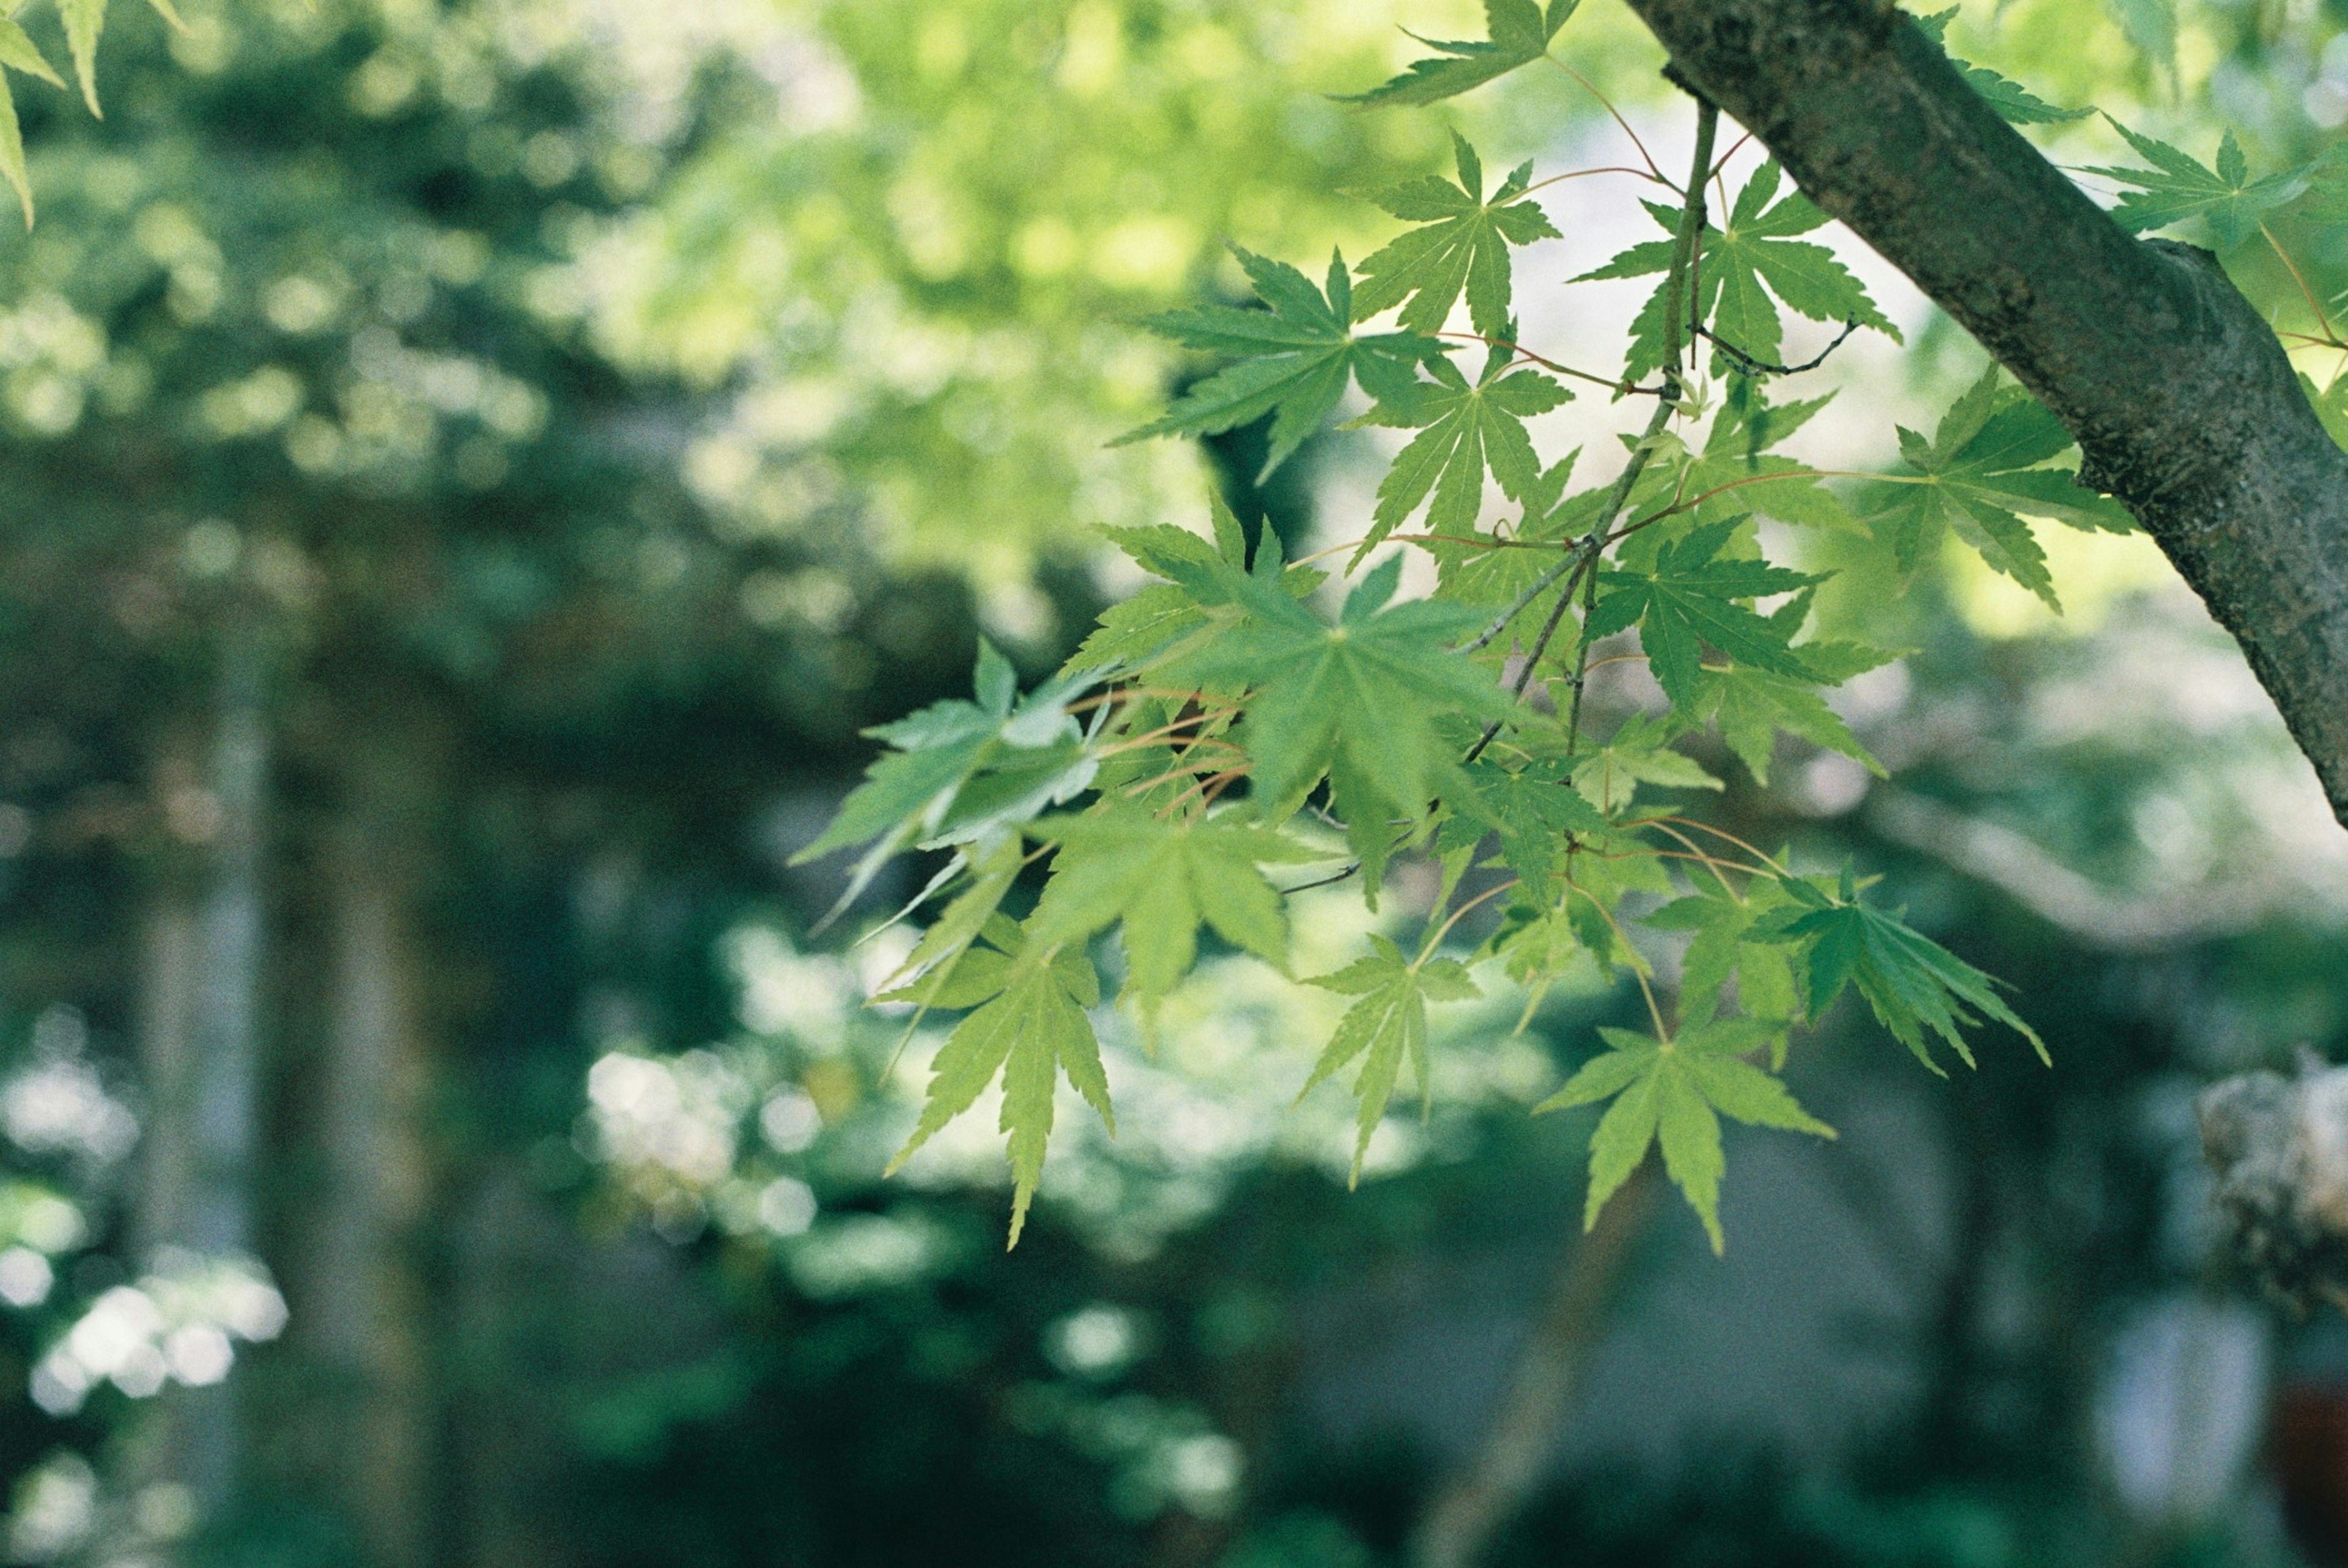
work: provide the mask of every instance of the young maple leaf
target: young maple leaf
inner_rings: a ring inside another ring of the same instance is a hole
[[[1900,571],[1911,572],[1947,526],[1975,548],[1989,565],[2029,589],[2054,609],[2060,608],[2043,549],[2021,514],[2051,518],[2076,528],[2122,532],[2135,528],[2134,519],[2120,504],[2078,486],[2069,471],[2041,466],[2072,447],[2072,437],[2050,412],[2021,388],[2001,388],[1999,369],[1993,364],[1941,418],[1931,441],[1902,426],[1899,432],[1906,477],[1863,487],[1855,509],[1894,550]]]
[[[1374,397],[1386,396],[1411,383],[1416,364],[1442,352],[1439,343],[1409,332],[1356,335],[1351,275],[1341,254],[1333,256],[1324,293],[1294,267],[1232,248],[1268,311],[1205,305],[1156,315],[1145,324],[1193,350],[1233,357],[1237,361],[1192,387],[1160,418],[1117,438],[1116,445],[1169,434],[1217,434],[1273,415],[1268,456],[1259,482],[1283,463],[1338,405],[1350,377]]]
[[[1371,199],[1394,216],[1421,225],[1389,242],[1362,263],[1353,306],[1356,320],[1364,320],[1402,304],[1398,323],[1406,331],[1430,333],[1443,329],[1464,290],[1475,331],[1488,337],[1505,337],[1511,332],[1512,286],[1509,248],[1560,234],[1541,209],[1525,196],[1533,165],[1529,161],[1513,170],[1488,198],[1483,194],[1483,169],[1472,145],[1454,132],[1457,185],[1431,175],[1377,192]]]
[[[1299,1098],[1359,1058],[1363,1061],[1354,1087],[1358,1102],[1356,1143],[1349,1179],[1357,1183],[1367,1146],[1391,1100],[1404,1061],[1408,1059],[1424,1094],[1428,1085],[1426,1001],[1471,999],[1481,994],[1462,964],[1447,958],[1412,963],[1391,939],[1373,934],[1374,953],[1332,974],[1313,978],[1309,983],[1360,999],[1347,1010],[1315,1064]]]
[[[1720,1013],[1729,979],[1735,978],[1737,1009],[1744,1017],[1776,1022],[1782,1030],[1769,1038],[1772,1071],[1782,1069],[1787,1040],[1782,1029],[1801,1014],[1790,948],[1772,938],[1756,935],[1756,923],[1791,903],[1771,880],[1756,879],[1739,900],[1719,894],[1682,897],[1642,917],[1640,923],[1653,929],[1687,931],[1694,934],[1682,959],[1678,1005],[1684,1028],[1710,1023]]]
[[[1661,1040],[1628,1030],[1602,1027],[1599,1032],[1613,1049],[1588,1061],[1560,1090],[1535,1108],[1539,1113],[1613,1100],[1591,1136],[1590,1182],[1585,1207],[1585,1229],[1592,1225],[1605,1204],[1659,1140],[1667,1173],[1702,1220],[1715,1254],[1724,1248],[1717,1212],[1719,1184],[1725,1170],[1719,1116],[1832,1139],[1835,1131],[1805,1112],[1778,1079],[1738,1057],[1766,1043],[1785,1027],[1775,1020],[1738,1019],[1685,1028],[1674,1040]]]
[[[1294,809],[1325,773],[1353,846],[1373,878],[1392,849],[1395,820],[1419,821],[1440,784],[1449,794],[1473,798],[1445,724],[1457,718],[1485,722],[1519,716],[1517,707],[1487,672],[1447,646],[1476,627],[1479,610],[1422,600],[1388,607],[1402,565],[1395,557],[1368,573],[1349,597],[1333,626],[1293,600],[1251,582],[1240,623],[1167,666],[1162,678],[1204,685],[1251,685],[1256,689],[1235,736],[1251,761],[1251,794],[1272,817]]]
[[[1004,1086],[999,1129],[1006,1133],[1015,1187],[1007,1245],[1015,1246],[1038,1182],[1054,1120],[1055,1090],[1062,1072],[1114,1132],[1115,1122],[1097,1037],[1086,1011],[1099,1002],[1098,977],[1079,948],[1036,948],[1007,919],[997,916],[987,927],[987,939],[998,943],[998,950],[975,949],[961,958],[949,985],[931,999],[934,1006],[973,1007],[938,1051],[916,1128],[886,1169],[891,1174],[933,1135],[972,1105],[1000,1074]]]
[[[1768,450],[1795,434],[1830,402],[1832,395],[1775,406],[1766,402],[1762,382],[1736,379],[1700,451],[1692,452],[1674,487],[1694,500],[1693,515],[1702,523],[1755,513],[1796,526],[1831,528],[1853,526],[1854,518],[1811,466]]]
[[[1014,670],[998,651],[982,639],[974,678],[976,702],[948,699],[865,733],[891,744],[819,837],[792,856],[795,866],[849,846],[870,845],[852,871],[839,907],[852,902],[888,859],[910,845],[968,843],[1072,798],[1090,784],[1098,767],[1066,705],[1093,682],[1086,673],[1056,678],[1020,701]]]
[[[2096,111],[2087,108],[2064,109],[2042,101],[2019,84],[1990,69],[1970,63],[1951,54],[1949,59],[1967,83],[1988,102],[1993,109],[2010,123],[2019,125],[2068,122],[2085,118]],[[1919,28],[1945,49],[1945,35],[1949,23],[1959,14],[1956,7],[1937,14],[1912,17]]]
[[[1784,877],[1779,885],[1792,897],[1782,917],[1761,934],[1776,940],[1807,944],[1808,1017],[1818,1020],[1847,984],[1855,985],[1882,1025],[1935,1074],[1946,1075],[1931,1054],[1927,1030],[1945,1040],[1970,1068],[1975,1061],[1960,1028],[1978,1024],[1969,1007],[2018,1031],[2048,1061],[2046,1047],[2035,1031],[1996,995],[1994,979],[1906,926],[1900,919],[1860,904],[1851,872],[1845,870],[1838,897],[1831,897],[1803,877]]]
[[[1524,420],[1562,405],[1571,395],[1555,380],[1533,371],[1509,371],[1511,351],[1495,347],[1478,380],[1471,384],[1447,356],[1431,363],[1432,380],[1414,384],[1406,395],[1379,404],[1361,423],[1420,430],[1395,458],[1378,491],[1372,528],[1353,557],[1356,564],[1432,494],[1426,528],[1436,534],[1462,535],[1472,532],[1482,506],[1487,466],[1509,499],[1524,502],[1535,497],[1543,473]]]
[[[1080,943],[1113,923],[1121,922],[1130,987],[1146,1009],[1165,997],[1195,959],[1197,929],[1202,922],[1232,945],[1285,969],[1289,929],[1281,896],[1257,867],[1328,859],[1328,856],[1275,833],[1223,817],[1172,821],[1138,806],[1115,803],[1095,815],[1046,818],[1031,827],[1032,835],[1060,846],[1052,873],[1029,924],[1030,939],[1049,945]]]
[[[1744,762],[1757,784],[1766,786],[1777,731],[1791,733],[1822,749],[1852,758],[1880,778],[1889,776],[1881,764],[1808,682],[1759,669],[1741,665],[1725,669],[1705,668],[1700,676],[1701,694],[1691,717],[1717,720],[1724,743]]]
[[[19,196],[26,226],[30,230],[34,220],[34,200],[29,182],[19,120],[5,70],[0,70],[0,173]],[[20,24],[7,16],[0,16],[0,67],[34,76],[61,88],[66,85]],[[80,41],[77,34],[73,41],[78,50]]]
[[[1462,93],[1542,57],[1554,36],[1579,5],[1579,0],[1550,0],[1545,11],[1535,0],[1485,0],[1488,38],[1477,41],[1418,40],[1439,52],[1437,56],[1414,62],[1404,74],[1366,93],[1347,97],[1339,100],[1377,107],[1428,104]]]
[[[1719,337],[1755,361],[1776,362],[1783,347],[1778,303],[1815,322],[1856,323],[1903,342],[1899,330],[1879,311],[1860,283],[1826,247],[1794,238],[1825,225],[1828,217],[1797,190],[1771,205],[1782,178],[1773,159],[1760,166],[1739,191],[1724,225],[1705,230],[1697,282],[1697,312]],[[1670,302],[1660,286],[1635,316],[1626,374],[1635,378],[1661,368],[1670,356],[1666,323]],[[1577,281],[1629,278],[1669,272],[1673,241],[1665,239],[1636,244]],[[1679,209],[1649,203],[1649,211],[1668,230],[1677,227]]]
[[[2111,216],[2130,232],[2146,232],[2201,218],[2219,249],[2230,249],[2255,235],[2268,214],[2301,196],[2333,162],[2329,154],[2293,169],[2250,179],[2246,159],[2230,129],[2224,133],[2214,170],[2170,145],[2142,136],[2106,116],[2113,126],[2151,169],[2095,168],[2085,171],[2130,187]]]
[[[1792,631],[1782,622],[1762,616],[1741,601],[1799,589],[1820,579],[1759,561],[1717,559],[1739,524],[1734,519],[1701,526],[1662,548],[1651,570],[1608,569],[1599,579],[1606,590],[1591,613],[1583,635],[1591,641],[1639,625],[1641,645],[1658,681],[1675,705],[1691,706],[1700,698],[1701,650],[1708,643],[1740,664],[1801,679],[1814,674],[1790,643]]]

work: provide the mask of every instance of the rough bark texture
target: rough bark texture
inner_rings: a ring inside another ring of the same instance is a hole
[[[2128,236],[1967,87],[1938,47],[1888,0],[1629,0],[1672,56],[1674,76],[1749,128],[1814,200],[1898,266],[2053,409],[2080,441],[2085,479],[2127,504],[2240,644],[2322,780],[2335,814],[2348,824],[2348,459],[2319,425],[2273,333],[2204,251]]]

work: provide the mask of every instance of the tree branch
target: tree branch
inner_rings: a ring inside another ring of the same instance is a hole
[[[1673,75],[1737,118],[1767,147],[1807,195],[1912,279],[2061,418],[2082,446],[2083,480],[2126,503],[2240,645],[2322,781],[2336,816],[2348,825],[2348,459],[2321,427],[2274,333],[2205,251],[2128,236],[1970,89],[1937,46],[1887,0],[1629,0],[1673,57]]]

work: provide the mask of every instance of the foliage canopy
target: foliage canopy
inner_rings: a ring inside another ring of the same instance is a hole
[[[1897,579],[1913,575],[1948,533],[2053,608],[2057,591],[2031,519],[2126,532],[2134,519],[2076,478],[2063,425],[1993,366],[1950,406],[1931,436],[1899,430],[1900,465],[1875,476],[1833,476],[1779,452],[1818,405],[1774,401],[1792,317],[1900,338],[1859,280],[1812,235],[1828,219],[1764,160],[1715,214],[1706,192],[1725,170],[1713,108],[1700,104],[1694,159],[1681,180],[1648,166],[1662,238],[1634,244],[1586,279],[1659,277],[1612,374],[1561,364],[1520,343],[1512,313],[1515,249],[1557,234],[1529,163],[1488,190],[1479,154],[1454,133],[1457,182],[1430,175],[1371,198],[1406,226],[1354,269],[1336,257],[1322,287],[1284,263],[1241,251],[1258,306],[1204,306],[1156,317],[1156,329],[1219,366],[1131,438],[1220,432],[1269,415],[1275,467],[1357,391],[1365,424],[1416,431],[1394,458],[1347,569],[1396,541],[1434,559],[1433,594],[1397,602],[1403,555],[1379,559],[1340,600],[1268,534],[1252,548],[1220,509],[1211,543],[1161,525],[1116,537],[1156,584],[1119,608],[1052,682],[1014,711],[997,655],[982,653],[979,685],[998,729],[922,717],[873,733],[891,746],[821,845],[946,850],[954,857],[932,890],[953,900],[909,962],[900,995],[973,1010],[942,1055],[917,1143],[1004,1068],[1019,1222],[1039,1174],[1053,1062],[1107,1116],[1081,1008],[1093,985],[1086,942],[1114,924],[1122,932],[1128,994],[1147,1010],[1192,959],[1200,924],[1276,966],[1286,958],[1271,866],[1322,864],[1301,883],[1355,878],[1373,907],[1398,855],[1439,864],[1441,897],[1415,948],[1376,937],[1373,955],[1312,982],[1355,998],[1304,1086],[1355,1067],[1360,1156],[1408,1070],[1425,1087],[1428,1006],[1477,995],[1470,967],[1495,962],[1537,995],[1575,965],[1630,974],[1643,995],[1651,1033],[1618,1031],[1543,1109],[1606,1104],[1591,1143],[1591,1219],[1652,1146],[1719,1245],[1720,1117],[1824,1136],[1780,1078],[1792,1040],[1854,989],[1881,1027],[1937,1073],[1936,1041],[1972,1063],[1969,1030],[2000,1024],[2046,1050],[1991,979],[1873,901],[1849,866],[1801,869],[1685,804],[1717,781],[1673,743],[1710,729],[1761,780],[1782,732],[1877,766],[1822,694],[1895,654],[1812,632],[1820,572],[1781,564],[1807,531]],[[2212,167],[2120,126],[2146,167],[2091,170],[2125,189],[2116,217],[2139,231],[2188,225],[2230,249],[2328,178],[2328,159],[2253,179],[2230,134]],[[1446,44],[1357,103],[1427,105],[1547,58],[1574,5],[1488,0],[1487,38]],[[1527,421],[1566,401],[1570,379],[1653,402],[1616,474],[1575,490],[1573,456],[1546,460]],[[1653,676],[1648,708],[1597,736],[1582,700],[1594,668],[1629,659]],[[2014,123],[2077,119],[1995,73],[1965,66],[1964,78]],[[1035,912],[1015,928],[1003,910],[1020,870],[1045,876]]]

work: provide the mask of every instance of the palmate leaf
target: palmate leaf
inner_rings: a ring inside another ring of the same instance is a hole
[[[2041,100],[2020,85],[1993,71],[1950,55],[1950,62],[1972,87],[1983,97],[1999,115],[2012,124],[2022,125],[2068,122],[2087,118],[2096,111],[2089,109],[2062,109]],[[1955,7],[1934,15],[1914,16],[1917,26],[1945,50],[1945,35],[1949,23],[1959,14]]]
[[[1000,1075],[1004,1088],[999,1128],[1008,1135],[1008,1153],[1014,1174],[1014,1203],[1007,1245],[1015,1246],[1038,1182],[1054,1120],[1056,1086],[1062,1072],[1114,1132],[1115,1122],[1098,1044],[1086,1010],[1099,1002],[1098,978],[1080,949],[1035,947],[1010,920],[997,916],[985,933],[996,949],[973,949],[961,959],[952,987],[935,1005],[974,1008],[939,1050],[916,1128],[886,1169],[891,1174],[938,1132],[970,1107]]]
[[[96,86],[95,66],[98,43],[104,26],[107,0],[58,0],[59,14],[66,32],[69,52],[85,101],[94,117],[103,118]]]
[[[1536,497],[1543,471],[1524,420],[1562,405],[1571,395],[1557,381],[1533,371],[1510,371],[1511,353],[1496,347],[1488,356],[1482,375],[1472,384],[1447,356],[1431,364],[1432,380],[1415,384],[1406,394],[1379,404],[1362,423],[1420,430],[1397,456],[1378,489],[1372,527],[1353,557],[1355,564],[1432,495],[1426,521],[1429,532],[1448,535],[1472,534],[1482,504],[1487,467],[1510,499],[1524,502]]]
[[[1565,495],[1580,455],[1576,450],[1545,470],[1522,500],[1521,518],[1489,533],[1446,528],[1422,547],[1439,567],[1437,599],[1483,610],[1488,615],[1514,602],[1558,561],[1560,552],[1593,526],[1612,486]],[[1505,654],[1516,639],[1530,637],[1549,611],[1547,600],[1527,605],[1490,648],[1494,655]],[[1667,477],[1658,475],[1633,493],[1632,506],[1657,494]]]
[[[1763,394],[1764,384],[1739,378],[1733,385],[1700,450],[1691,455],[1676,487],[1695,503],[1693,516],[1704,524],[1754,513],[1795,526],[1828,528],[1856,527],[1855,520],[1812,467],[1768,450],[1793,435],[1827,405],[1832,396],[1771,405]]]
[[[2111,216],[2130,232],[2148,232],[2200,218],[2219,250],[2231,249],[2256,234],[2267,215],[2302,195],[2333,161],[2329,153],[2299,167],[2250,179],[2245,158],[2230,129],[2224,134],[2213,169],[2179,149],[2135,132],[2115,119],[2109,121],[2150,169],[2096,168],[2085,171],[2129,187]]]
[[[1457,805],[1473,800],[1443,725],[1457,716],[1478,722],[1523,716],[1488,673],[1447,647],[1477,625],[1478,610],[1424,600],[1390,606],[1402,563],[1395,557],[1368,573],[1350,595],[1334,626],[1289,597],[1251,583],[1240,622],[1167,665],[1158,678],[1208,686],[1241,683],[1255,688],[1235,737],[1251,759],[1252,800],[1270,821],[1294,810],[1324,774],[1372,886],[1394,843],[1393,821],[1421,821],[1438,789]]]
[[[1883,767],[1809,682],[1740,664],[1727,669],[1707,668],[1700,674],[1700,696],[1690,716],[1717,721],[1723,742],[1743,761],[1757,784],[1767,785],[1777,732],[1791,733],[1825,751],[1835,752],[1856,760],[1879,777],[1888,776]]]
[[[1561,894],[1556,879],[1569,854],[1579,845],[1603,845],[1610,840],[1612,825],[1607,816],[1570,784],[1570,762],[1537,761],[1521,767],[1506,767],[1485,758],[1469,766],[1470,776],[1497,828],[1501,860],[1518,874],[1526,896],[1540,905],[1553,904]],[[1447,821],[1437,849],[1474,846],[1488,830],[1484,821],[1456,816]]]
[[[1718,1117],[1832,1138],[1835,1132],[1803,1111],[1780,1080],[1738,1058],[1766,1044],[1784,1026],[1758,1020],[1733,1020],[1684,1029],[1676,1040],[1663,1041],[1625,1030],[1600,1029],[1612,1050],[1585,1064],[1564,1087],[1535,1109],[1549,1112],[1612,1101],[1592,1135],[1585,1228],[1592,1225],[1604,1204],[1643,1160],[1650,1147],[1660,1142],[1667,1173],[1702,1221],[1716,1254],[1725,1245],[1717,1214],[1719,1184],[1725,1169]]]
[[[1819,1019],[1847,985],[1856,986],[1881,1024],[1934,1073],[1946,1075],[1931,1054],[1929,1035],[1940,1035],[1969,1067],[1975,1061],[1961,1030],[1979,1023],[1968,1008],[2013,1029],[2029,1040],[2043,1061],[2049,1060],[2043,1040],[1995,993],[1996,981],[1889,915],[1860,904],[1851,874],[1846,869],[1838,897],[1803,878],[1785,877],[1779,884],[1790,898],[1784,916],[1763,933],[1776,939],[1806,945],[1807,973],[1807,1013]]]
[[[1431,333],[1444,328],[1464,290],[1475,332],[1492,338],[1512,335],[1512,268],[1508,248],[1560,235],[1543,210],[1525,196],[1533,165],[1529,161],[1513,170],[1488,197],[1483,194],[1483,168],[1472,145],[1454,132],[1457,184],[1430,175],[1375,193],[1371,199],[1394,216],[1421,225],[1396,238],[1361,263],[1353,307],[1355,320],[1365,320],[1400,304],[1398,325],[1409,332]]]
[[[1347,1011],[1314,1066],[1300,1097],[1358,1059],[1362,1064],[1354,1086],[1358,1103],[1356,1140],[1350,1177],[1357,1183],[1371,1137],[1385,1112],[1406,1059],[1409,1061],[1424,1095],[1428,1086],[1426,1002],[1471,999],[1481,994],[1463,965],[1450,958],[1433,958],[1413,964],[1389,938],[1373,935],[1374,954],[1334,973],[1311,979],[1310,984],[1359,998]]]
[[[1147,1011],[1169,991],[1196,959],[1196,930],[1204,922],[1227,942],[1285,970],[1289,928],[1281,896],[1257,867],[1328,858],[1327,855],[1265,828],[1245,825],[1230,813],[1205,820],[1169,821],[1138,806],[1114,803],[1095,815],[1045,818],[1029,829],[1035,837],[1058,845],[1052,874],[1027,927],[1033,940],[1048,945],[1079,944],[1113,923],[1121,923],[1131,990]]]
[[[1063,674],[1137,667],[1208,623],[1208,608],[1231,602],[1231,584],[1246,577],[1248,556],[1243,530],[1220,490],[1210,493],[1212,540],[1167,524],[1101,531],[1144,569],[1168,581],[1143,589],[1132,598],[1108,609],[1063,670]],[[1291,568],[1286,587],[1300,598],[1317,585],[1322,577],[1309,569]]]
[[[30,75],[60,87],[66,85],[22,26],[8,16],[0,16],[0,174],[18,194],[28,230],[34,222],[34,200],[29,182],[20,124],[6,72],[11,70]]]
[[[1860,490],[1856,507],[1879,538],[1891,546],[1901,572],[1912,572],[1946,526],[1976,548],[1989,565],[2029,589],[2053,608],[2060,609],[2044,553],[2021,514],[2051,518],[2077,528],[2121,532],[2134,528],[2134,519],[2119,503],[2076,485],[2070,471],[2042,466],[2072,447],[2072,437],[2050,412],[2020,388],[2001,388],[2001,372],[1993,364],[1942,417],[1931,442],[1903,427],[1899,432],[1907,477],[1902,482],[1872,484]]]
[[[1675,705],[1693,706],[1701,697],[1701,651],[1708,644],[1744,666],[1800,679],[1814,678],[1783,623],[1763,617],[1742,601],[1798,589],[1820,580],[1817,577],[1753,560],[1719,559],[1719,552],[1740,525],[1731,520],[1701,526],[1663,548],[1650,571],[1608,569],[1599,576],[1603,590],[1583,631],[1591,641],[1639,625],[1643,650],[1657,679]]]
[[[1898,328],[1879,311],[1857,278],[1826,247],[1794,238],[1825,225],[1828,217],[1797,190],[1776,200],[1782,175],[1773,159],[1760,166],[1739,191],[1722,227],[1705,229],[1697,286],[1698,311],[1717,335],[1754,360],[1776,363],[1783,351],[1778,303],[1815,322],[1856,323],[1903,342]],[[1636,314],[1624,373],[1636,379],[1661,368],[1671,355],[1666,331],[1669,303],[1661,286]],[[1576,281],[1631,278],[1669,272],[1673,241],[1665,239],[1636,244]],[[1647,210],[1667,231],[1677,227],[1679,209],[1650,203]]]
[[[1545,9],[1534,0],[1485,0],[1488,36],[1485,40],[1451,42],[1421,39],[1438,55],[1413,63],[1404,74],[1370,91],[1340,100],[1376,107],[1429,104],[1465,92],[1542,57],[1552,39],[1579,5],[1579,0],[1550,0]]]
[[[1098,762],[1066,705],[1093,683],[1091,674],[1056,677],[1020,701],[1014,671],[998,651],[982,639],[974,678],[977,701],[944,700],[901,720],[865,732],[893,748],[870,764],[865,782],[850,793],[824,833],[792,857],[796,865],[846,848],[870,845],[851,873],[839,907],[853,902],[890,858],[910,845],[967,844],[1027,820],[1082,792],[1095,777]]]
[[[1341,255],[1334,255],[1324,292],[1293,267],[1233,248],[1267,311],[1207,305],[1159,314],[1147,322],[1151,329],[1192,349],[1237,360],[1189,390],[1161,418],[1117,438],[1118,444],[1169,434],[1219,434],[1272,414],[1273,420],[1262,477],[1272,473],[1319,428],[1354,379],[1373,397],[1385,396],[1410,384],[1417,364],[1442,352],[1439,343],[1411,333],[1355,335],[1351,275]]]
[[[1790,948],[1762,932],[1761,925],[1792,902],[1770,880],[1756,879],[1739,898],[1718,893],[1682,897],[1642,917],[1641,923],[1653,928],[1694,933],[1682,959],[1679,1007],[1684,1026],[1709,1024],[1725,1008],[1729,981],[1735,980],[1737,1008],[1742,1016],[1784,1025],[1803,1015]],[[1770,1037],[1773,1069],[1782,1068],[1787,1038],[1782,1030]]]

